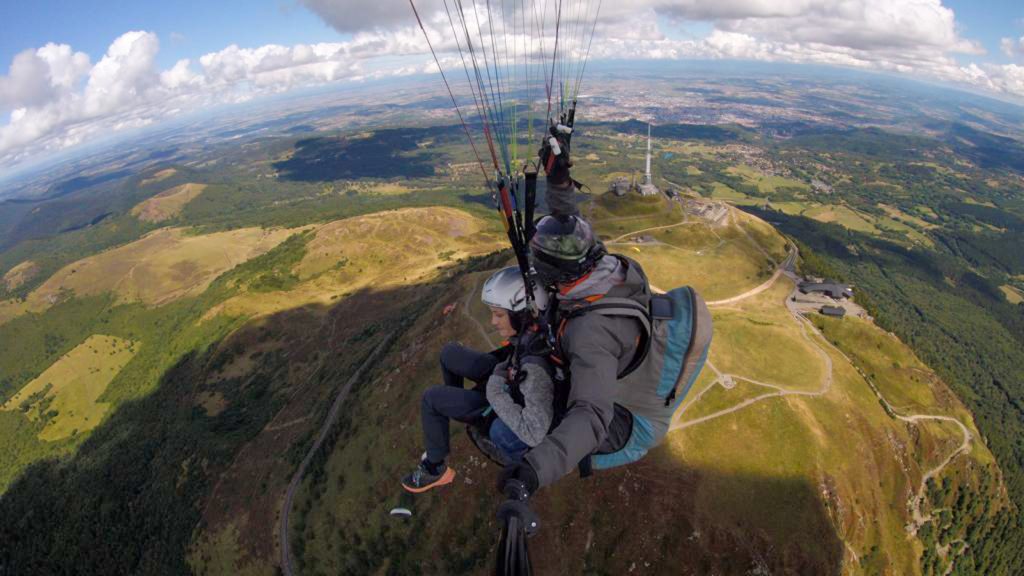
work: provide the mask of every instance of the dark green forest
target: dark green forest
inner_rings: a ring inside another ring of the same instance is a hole
[[[426,140],[431,148],[440,144],[439,139],[449,143],[460,136],[461,127],[447,126],[431,128],[402,128],[378,130],[367,136],[315,137],[296,142],[294,155],[288,159],[277,162],[273,165],[280,173],[280,178],[286,180],[316,182],[344,179],[404,177],[409,178],[432,176],[439,160],[430,153],[415,153]]]

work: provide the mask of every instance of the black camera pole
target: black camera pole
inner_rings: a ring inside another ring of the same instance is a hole
[[[495,570],[496,576],[532,576],[532,566],[528,551],[527,538],[536,534],[539,529],[539,518],[527,505],[528,492],[522,481],[514,479],[507,482],[503,490],[508,499],[499,506],[498,519],[505,521],[498,547]]]

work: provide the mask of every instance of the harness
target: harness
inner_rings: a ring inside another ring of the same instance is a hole
[[[616,375],[618,380],[627,376],[643,363],[650,349],[652,330],[652,309],[633,298],[623,295],[624,289],[620,286],[614,286],[606,294],[593,296],[581,301],[560,302],[558,306],[548,306],[548,325],[555,328],[551,338],[551,361],[568,373],[570,363],[564,352],[562,344],[569,321],[591,313],[611,317],[632,317],[640,323],[642,330],[635,354],[628,365]],[[628,275],[631,269],[639,272],[643,280],[645,295],[650,296],[647,279],[640,269],[628,259],[617,254],[612,256],[619,260]]]

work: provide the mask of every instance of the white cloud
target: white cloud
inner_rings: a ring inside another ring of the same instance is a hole
[[[9,73],[6,77],[0,77],[0,102],[6,107],[14,107],[30,105],[51,100],[53,90],[49,78],[49,68],[44,60],[37,56],[36,51],[26,50],[15,56],[10,66]]]
[[[88,56],[82,52],[73,53],[70,46],[50,43],[37,50],[25,50],[16,55],[13,59],[7,76],[0,76],[0,110],[29,106],[39,106],[58,98],[67,91],[72,89],[83,75],[88,71],[90,64]]]
[[[809,43],[844,47],[856,50],[926,49],[975,54],[984,52],[977,43],[961,38],[956,29],[954,11],[941,5],[940,0],[848,0],[841,2],[830,0],[783,0],[778,2],[726,0],[717,2],[668,2],[658,10],[692,19],[711,20],[724,30],[742,32],[767,41]]]
[[[300,0],[301,3],[318,15],[331,26],[342,33],[352,33],[374,29],[408,25],[412,16],[409,0]],[[415,0],[415,6],[422,15],[432,14],[443,9],[443,3],[439,0]]]
[[[150,90],[158,85],[159,76],[154,67],[155,57],[159,49],[159,43],[155,34],[148,32],[134,31],[123,34],[112,43],[104,57],[89,71],[89,79],[83,94],[84,100],[82,113],[88,118],[102,115],[137,103],[141,100],[145,100]]]
[[[0,114],[7,112],[7,124],[0,123],[0,166],[13,164],[40,153],[74,146],[99,133],[143,127],[170,116],[216,103],[239,103],[262,93],[276,93],[296,87],[347,79],[356,80],[417,72],[418,68],[406,63],[379,70],[363,70],[361,61],[389,54],[422,54],[426,45],[409,31],[398,33],[361,33],[348,42],[289,46],[270,45],[249,49],[234,45],[200,57],[198,63],[183,58],[169,69],[160,70],[155,62],[160,43],[153,32],[130,31],[115,39],[101,60],[91,66],[88,56],[65,45],[49,44],[37,50],[27,50],[15,56],[7,76],[0,76]]]
[[[200,76],[195,73],[190,69],[191,61],[188,59],[181,59],[170,69],[160,73],[160,84],[165,87],[171,90],[176,90],[188,86],[196,86],[201,84],[202,80]]]

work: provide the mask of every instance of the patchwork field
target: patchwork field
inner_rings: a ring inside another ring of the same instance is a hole
[[[37,437],[43,440],[55,441],[88,431],[100,424],[109,404],[97,401],[110,383],[135,354],[135,345],[130,341],[106,335],[93,335],[59,359],[39,376],[30,382],[5,404],[0,409],[7,411],[20,411],[32,421],[44,420],[46,424]]]
[[[148,178],[145,179],[140,182],[140,186],[145,186],[159,182],[173,176],[178,170],[171,168],[166,168],[158,171]]]
[[[178,216],[186,205],[201,194],[207,188],[206,184],[187,183],[169,189],[139,204],[132,209],[131,214],[143,221],[154,223],[162,222]]]
[[[1024,292],[1010,285],[1003,285],[999,287],[1004,294],[1008,302],[1012,304],[1019,304],[1024,302]]]
[[[807,184],[800,181],[785,177],[765,174],[758,170],[748,165],[739,165],[726,169],[727,173],[738,175],[742,177],[750,183],[756,185],[762,194],[770,194],[775,192],[780,188],[788,188],[797,189],[802,191],[809,192],[810,188]]]
[[[291,271],[297,279],[298,284],[286,290],[255,293],[251,291],[231,299],[214,309],[211,314],[222,312],[232,314],[259,315],[287,309],[305,303],[328,303],[342,296],[363,289],[376,289],[425,281],[435,277],[439,270],[461,258],[486,254],[504,248],[508,243],[494,223],[485,221],[462,210],[443,207],[406,208],[336,221],[319,227],[306,247],[305,255]]]
[[[63,298],[69,291],[80,296],[114,292],[121,302],[141,302],[151,305],[158,305],[203,292],[217,276],[239,264],[268,251],[293,234],[296,230],[248,228],[205,235],[191,235],[183,228],[159,229],[135,242],[76,262],[61,269],[28,297],[27,304],[34,311],[44,309]]]
[[[804,215],[820,222],[831,223],[837,223],[847,228],[854,230],[872,234],[876,234],[880,231],[875,227],[873,223],[859,213],[843,205],[823,205],[811,208],[803,212]]]
[[[385,182],[383,183],[374,183],[370,184],[360,183],[354,185],[354,189],[363,194],[389,196],[411,194],[415,189],[398,183]]]

